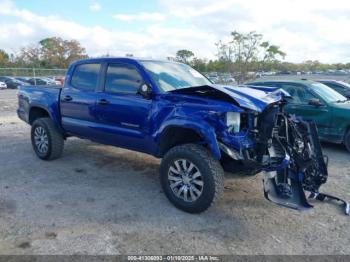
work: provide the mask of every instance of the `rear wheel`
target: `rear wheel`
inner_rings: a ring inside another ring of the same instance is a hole
[[[344,143],[349,153],[350,151],[350,130],[348,130],[344,138]]]
[[[33,148],[35,152],[38,157],[44,160],[52,160],[56,159],[60,157],[63,151],[64,143],[64,139],[60,132],[59,132],[50,118],[40,118],[36,119],[32,125],[31,134],[31,139]]]
[[[168,199],[178,208],[187,212],[194,213],[199,213],[204,211],[212,205],[215,201],[219,199],[223,192],[224,180],[224,173],[219,161],[216,160],[207,149],[201,146],[193,144],[187,144],[173,147],[164,157],[161,164],[160,173],[161,184]]]

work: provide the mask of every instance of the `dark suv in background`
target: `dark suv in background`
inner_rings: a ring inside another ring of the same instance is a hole
[[[347,83],[342,81],[334,80],[320,80],[316,81],[319,82],[328,86],[336,91],[349,99],[350,99],[350,84]]]

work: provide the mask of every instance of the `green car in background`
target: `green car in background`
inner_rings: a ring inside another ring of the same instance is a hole
[[[266,87],[280,88],[288,92],[292,97],[285,109],[289,113],[297,115],[309,120],[313,120],[316,122],[318,129],[320,140],[336,143],[343,143],[350,153],[350,101],[342,95],[324,84],[307,80],[276,80],[274,81],[264,81],[245,83],[249,86],[258,89],[263,89]]]

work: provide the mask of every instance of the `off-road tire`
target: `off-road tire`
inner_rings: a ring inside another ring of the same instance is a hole
[[[61,133],[58,131],[53,122],[50,118],[40,118],[36,120],[35,120],[33,124],[32,123],[31,134],[31,138],[33,149],[36,154],[40,159],[45,160],[53,160],[58,158],[62,155],[64,144],[64,139]],[[48,147],[47,152],[44,153],[40,152],[38,148],[35,143],[34,134],[36,128],[39,128],[37,127],[42,127],[45,131],[47,135],[48,139]]]
[[[209,150],[202,146],[194,144],[185,144],[174,147],[167,152],[162,160],[160,168],[160,177],[161,185],[165,194],[171,203],[173,203],[177,208],[190,213],[199,213],[204,211],[222,197],[224,186],[224,172],[220,164],[220,162],[213,157]],[[181,159],[185,159],[193,163],[201,173],[203,180],[203,186],[202,193],[194,202],[187,202],[175,195],[170,186],[170,182],[168,176],[169,171],[174,162]]]
[[[350,130],[348,130],[344,138],[344,144],[348,152],[350,152]]]

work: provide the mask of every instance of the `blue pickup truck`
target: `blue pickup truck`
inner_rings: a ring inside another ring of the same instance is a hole
[[[129,149],[149,154],[162,159],[160,170],[161,185],[168,199],[178,208],[191,213],[198,213],[204,211],[221,196],[224,186],[224,171],[233,172],[239,167],[248,174],[264,173],[264,190],[266,198],[281,205],[296,209],[306,209],[311,207],[305,196],[305,190],[319,196],[319,187],[327,180],[327,169],[317,137],[317,131],[312,123],[293,118],[283,112],[287,93],[282,91],[266,92],[244,87],[233,87],[214,85],[204,76],[187,65],[173,62],[128,58],[101,58],[75,61],[68,69],[64,87],[23,86],[19,90],[18,95],[19,101],[18,116],[31,126],[31,138],[34,151],[39,158],[45,160],[52,160],[61,156],[65,140],[72,136],[88,139],[96,142]]]

